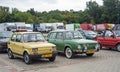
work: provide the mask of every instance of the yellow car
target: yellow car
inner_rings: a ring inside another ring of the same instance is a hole
[[[31,63],[33,59],[38,59],[45,58],[49,59],[49,61],[53,62],[56,58],[57,51],[56,50],[56,46],[54,44],[50,43],[49,43],[44,39],[43,35],[39,32],[15,32],[9,40],[8,45],[8,50],[7,48],[8,53],[8,57],[11,59],[13,59],[15,56],[23,58],[25,63],[28,64],[30,64]]]

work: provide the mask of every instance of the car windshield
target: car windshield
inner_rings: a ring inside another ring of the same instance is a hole
[[[69,39],[82,39],[83,37],[79,31],[70,31],[66,33],[66,38]]]
[[[7,38],[11,37],[12,33],[13,32],[0,32],[0,38]]]
[[[41,42],[45,41],[45,40],[43,36],[41,33],[26,33],[28,34],[24,34],[24,42]]]
[[[96,33],[92,31],[84,31],[85,34],[88,35],[86,34],[91,35],[91,34],[94,35],[92,34],[96,35]]]

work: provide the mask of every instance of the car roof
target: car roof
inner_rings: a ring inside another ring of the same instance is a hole
[[[39,32],[14,32],[17,34],[21,34],[32,33],[41,33]]]
[[[53,30],[55,31],[50,31],[53,32],[64,32],[69,30]]]
[[[74,30],[57,30],[53,31],[50,32],[66,32],[71,31],[69,32],[74,32]]]

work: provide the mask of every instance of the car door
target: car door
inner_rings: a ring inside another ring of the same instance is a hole
[[[16,34],[13,34],[9,42],[8,41],[8,46],[14,54],[15,50],[15,46]]]
[[[22,40],[22,35],[21,34],[17,34],[15,42],[15,53],[19,54],[20,55],[24,54],[23,53],[23,49],[24,51],[23,47],[24,48]]]
[[[64,36],[63,32],[57,32],[57,33],[56,37],[54,41],[57,47],[57,51],[58,50],[63,52],[64,50]]]
[[[115,37],[113,32],[108,30],[105,32],[105,38],[104,36],[105,40],[104,38],[105,46],[109,47],[113,48],[112,47],[116,45],[116,41],[117,41],[116,37]]]
[[[104,37],[105,31],[98,36],[96,37],[98,38],[96,38],[98,42],[102,45],[104,45],[104,40],[105,38]]]

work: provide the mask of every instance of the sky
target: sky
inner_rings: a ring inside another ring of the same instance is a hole
[[[35,11],[44,12],[42,11],[47,11],[56,10],[57,9],[62,11],[67,10],[73,9],[75,11],[84,10],[86,7],[86,2],[90,1],[91,0],[0,0],[0,6],[5,6],[11,8],[9,9],[16,8],[21,11],[26,11],[30,9],[30,8],[34,8]],[[102,0],[93,0],[91,1],[96,1],[100,6],[101,4],[102,6],[103,2]]]

